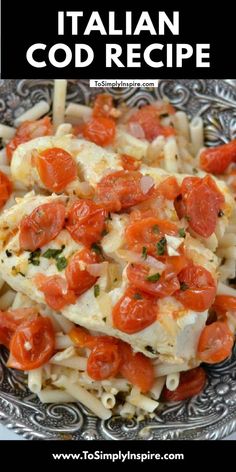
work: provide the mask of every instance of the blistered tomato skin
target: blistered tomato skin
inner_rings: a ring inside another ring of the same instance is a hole
[[[11,182],[8,177],[4,173],[0,171],[0,209],[4,206],[7,201],[12,193],[13,189],[13,186]]]
[[[213,364],[218,363],[223,361],[229,357],[232,351],[234,341],[234,337],[232,332],[225,321],[216,321],[211,324],[206,326],[205,327],[200,336],[198,346],[198,356],[201,361],[206,363]]]
[[[216,283],[213,278],[209,271],[201,266],[190,263],[187,267],[182,270],[178,275],[178,277],[180,284],[180,289],[175,293],[175,297],[187,308],[193,310],[201,312],[206,310],[210,308],[214,301],[216,294]]]
[[[203,368],[197,366],[197,368],[184,372],[180,372],[180,380],[179,385],[176,390],[172,391],[169,390],[165,387],[162,393],[162,397],[164,401],[169,402],[174,401],[172,402],[182,401],[186,400],[200,393],[203,389],[205,385],[206,381],[206,374]]]
[[[89,140],[100,146],[107,146],[113,143],[115,136],[115,123],[112,119],[101,116],[99,117],[93,117],[89,122],[85,124],[83,130],[83,134],[84,138]]]
[[[60,192],[64,191],[67,185],[77,178],[77,167],[75,161],[69,153],[63,149],[59,148],[51,148],[43,151],[37,155],[35,160],[37,169],[40,177],[42,181],[46,188],[52,192]]]
[[[227,169],[230,164],[236,161],[236,139],[228,143],[215,147],[211,148],[207,148],[201,153],[200,158],[200,164],[201,168],[205,171],[216,175],[224,173]]]
[[[93,200],[80,199],[73,204],[68,211],[66,228],[69,232],[71,236],[76,242],[81,243],[90,248],[92,244],[99,242],[102,238],[102,235],[105,228],[107,213],[106,209],[101,205],[99,205],[92,201]]]
[[[155,374],[153,365],[150,359],[146,357],[141,353],[134,353],[129,345],[123,342],[120,342],[119,347],[119,351],[121,355],[121,362],[119,370],[123,377],[127,379],[130,383],[136,386],[140,389],[142,393],[147,393],[152,388],[154,381]]]

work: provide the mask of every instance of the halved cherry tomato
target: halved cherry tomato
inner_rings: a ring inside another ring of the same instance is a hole
[[[127,271],[127,276],[130,283],[137,288],[151,295],[161,298],[172,295],[175,292],[180,288],[180,284],[178,278],[174,276],[166,278],[164,272],[157,281],[148,281],[149,271],[148,267],[144,266],[140,264],[129,264]]]
[[[104,177],[100,181],[97,186],[97,194],[99,199],[102,203],[110,205],[109,210],[118,211],[122,209],[128,208],[141,202],[149,199],[155,191],[154,182],[152,187],[145,193],[142,190],[141,181],[143,177],[141,173],[136,171],[126,171],[122,170],[110,174]]]
[[[113,323],[114,327],[125,333],[132,334],[140,331],[149,326],[155,322],[157,318],[157,308],[155,299],[146,293],[145,293],[134,287],[129,287],[125,292],[121,299],[117,302],[113,309],[112,313]]]
[[[20,224],[20,248],[26,250],[33,251],[48,243],[52,240],[55,239],[62,229],[65,221],[65,208],[63,204],[55,202],[53,203],[49,203],[43,204],[33,210],[31,214],[23,218]]]
[[[163,196],[165,198],[169,200],[175,200],[177,196],[181,193],[181,190],[179,185],[175,177],[169,177],[163,181],[158,187],[157,189],[159,194]]]
[[[84,137],[89,140],[100,146],[106,146],[110,145],[114,141],[116,128],[114,120],[109,118],[104,117],[99,117],[93,118],[84,125],[83,132]]]
[[[124,170],[129,171],[137,171],[140,167],[140,161],[131,156],[124,154],[122,155],[121,156],[121,164]]]
[[[106,340],[102,336],[102,340],[97,337],[97,341],[90,354],[87,363],[87,372],[89,376],[95,380],[103,380],[111,377],[115,377],[119,371],[121,361],[121,357],[119,352],[119,348],[118,344],[116,340],[112,341],[110,339]]]
[[[177,275],[185,268],[189,265],[189,261],[188,260],[184,255],[179,255],[181,256],[176,256],[166,257],[164,262],[166,266],[165,271],[165,275],[166,279],[168,279],[176,275]]]
[[[74,292],[68,288],[67,281],[62,277],[58,275],[46,276],[42,274],[38,274],[35,278],[35,282],[38,289],[44,293],[45,301],[52,309],[56,310],[60,310],[65,306],[70,304],[74,304],[76,300],[76,296]]]
[[[179,273],[178,277],[180,282],[181,288],[178,292],[175,293],[175,297],[187,308],[193,310],[201,312],[207,310],[212,304],[215,298],[216,292],[216,284],[210,272],[201,266],[197,265],[189,264],[189,266],[185,268]]]
[[[7,156],[10,161],[15,150],[20,144],[36,138],[53,134],[53,128],[51,123],[51,119],[48,117],[41,118],[43,119],[32,121],[26,121],[21,124],[17,130],[15,135],[13,139],[7,144],[6,148]]]
[[[223,174],[231,163],[236,161],[236,138],[230,142],[216,147],[206,149],[201,152],[200,159],[200,165],[203,170],[210,173],[216,174]]]
[[[36,165],[40,178],[47,189],[53,192],[62,192],[69,183],[76,179],[77,175],[77,167],[75,161],[69,153],[63,149],[54,147],[47,149],[37,154],[35,161]]]
[[[21,370],[32,370],[41,366],[47,362],[54,353],[55,343],[55,338],[54,331],[51,320],[45,317],[39,317],[35,319],[27,321],[19,326],[12,337],[10,343],[10,356],[7,365],[9,367]]]
[[[125,378],[131,383],[139,388],[140,388],[141,392],[146,393],[151,389],[154,382],[154,368],[152,364],[150,359],[146,357],[141,353],[134,353],[129,345],[123,342],[120,343],[121,364],[119,369],[121,374]]]
[[[176,225],[166,220],[161,220],[157,218],[153,217],[148,217],[138,221],[136,221],[128,225],[125,232],[126,241],[129,248],[130,249],[137,252],[142,252],[143,247],[146,247],[148,253],[157,256],[163,256],[166,252],[166,248],[163,244],[163,251],[159,246],[159,250],[157,244],[161,241],[165,234],[172,235],[177,235],[178,229]]]
[[[4,173],[0,171],[0,208],[2,208],[3,207],[10,196],[12,192],[13,188],[12,184],[8,177]]]
[[[203,389],[206,382],[206,374],[203,368],[199,367],[180,373],[180,380],[179,385],[176,390],[172,391],[168,390],[165,386],[162,395],[163,400],[168,402],[171,401],[182,401],[192,397],[200,393]]]
[[[107,94],[100,94],[96,96],[95,101],[93,107],[93,117],[99,118],[101,117],[105,117],[109,118],[111,110],[112,110],[113,106],[113,99],[111,95]]]
[[[161,125],[160,120],[162,115],[175,113],[174,108],[168,104],[164,104],[160,106],[154,105],[147,105],[140,108],[137,112],[132,115],[129,121],[138,123],[142,127],[145,134],[145,138],[150,141],[154,140],[157,136],[162,135],[166,137],[176,134],[174,128],[170,126],[165,126]]]
[[[65,273],[68,284],[69,289],[73,290],[77,296],[79,296],[86,291],[96,283],[97,277],[92,276],[86,269],[86,264],[94,264],[99,262],[99,258],[97,254],[85,248],[74,255],[70,260]]]
[[[73,204],[69,210],[67,223],[66,227],[73,239],[77,242],[82,243],[87,246],[91,247],[91,244],[95,243],[101,240],[103,231],[105,228],[105,221],[107,214],[106,210],[101,206],[90,200],[80,199]]]
[[[77,326],[73,328],[72,329],[68,334],[75,345],[81,348],[88,348],[92,349],[94,345],[94,336],[91,335],[86,329],[79,326]]]
[[[12,337],[18,326],[28,319],[32,319],[32,318],[37,316],[37,312],[35,308],[22,308],[18,309],[5,311],[0,311],[0,344],[2,344],[9,349],[9,344]]]
[[[227,295],[217,295],[214,302],[213,307],[213,308],[217,310],[218,308],[225,311],[236,311],[236,297]]]
[[[201,361],[211,364],[214,364],[222,361],[229,357],[233,348],[234,338],[233,334],[230,330],[226,322],[222,321],[215,321],[209,325],[205,326],[200,336],[198,346],[198,356]]]
[[[198,234],[203,237],[208,238],[215,230],[219,211],[224,206],[225,200],[223,195],[219,190],[214,181],[210,176],[207,176],[202,179],[195,177],[188,177],[184,179],[181,187],[181,191],[183,200],[182,202],[185,208],[181,207],[185,214],[185,215],[189,222],[189,226]],[[177,214],[179,210],[176,208]],[[181,218],[183,215],[179,215]]]

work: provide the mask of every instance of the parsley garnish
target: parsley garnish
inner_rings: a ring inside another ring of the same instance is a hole
[[[8,249],[4,252],[6,252],[6,256],[8,257],[12,257],[12,254]]]
[[[156,282],[160,279],[160,275],[159,273],[155,273],[155,274],[149,276],[145,279],[149,282]]]
[[[143,299],[144,298],[140,295],[142,294],[137,293],[136,292],[133,296],[134,299],[139,300]]]
[[[161,238],[159,242],[157,244],[157,251],[158,255],[162,256],[165,252],[167,242],[165,237],[164,237],[162,238]]]
[[[186,236],[186,233],[184,228],[180,228],[179,231],[179,236],[183,238],[187,237]]]
[[[154,354],[158,353],[151,347],[153,346],[148,345],[146,347],[145,345],[145,350],[153,354]]]
[[[52,259],[57,259],[57,258],[63,251],[65,249],[65,245],[63,245],[62,244],[61,249],[55,249],[49,248],[46,252],[42,254],[42,257],[49,259],[54,258]]]
[[[186,215],[185,214],[185,219],[189,222],[191,220],[190,216]]]
[[[56,266],[59,272],[60,271],[61,271],[66,268],[67,264],[67,259],[63,256],[61,257],[57,257],[56,260]]]
[[[106,236],[109,232],[107,229],[104,229],[101,234],[102,237]]]
[[[160,230],[158,225],[156,224],[152,227],[152,231],[156,234],[159,234]]]
[[[94,295],[96,299],[99,295],[100,293],[100,286],[97,284],[95,284],[94,287]]]
[[[188,289],[189,289],[189,287],[185,282],[181,282],[180,285],[180,290],[184,291]]]
[[[220,209],[218,213],[218,217],[223,217],[224,215],[224,214],[223,210]]]
[[[142,249],[142,257],[145,261],[147,258],[147,248],[144,246]]]
[[[91,245],[91,248],[96,254],[101,255],[102,253],[102,249],[98,244],[94,243]]]
[[[165,118],[169,117],[169,114],[168,113],[163,113],[159,115],[159,118],[163,119],[161,118]]]
[[[40,265],[40,260],[39,260],[41,253],[41,249],[39,248],[34,251],[30,253],[28,260],[29,263],[33,265],[38,266]]]

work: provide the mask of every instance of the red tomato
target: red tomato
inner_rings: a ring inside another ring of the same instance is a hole
[[[214,302],[213,307],[213,308],[217,310],[218,309],[225,311],[236,311],[236,297],[232,296],[224,295],[217,295]]]
[[[180,372],[180,381],[179,385],[176,390],[172,391],[169,390],[165,387],[162,394],[163,400],[168,402],[171,401],[182,401],[192,397],[200,393],[203,389],[205,385],[206,381],[206,374],[203,368],[198,367],[191,370],[184,372]]]
[[[23,218],[20,224],[20,248],[26,250],[33,251],[45,245],[55,238],[63,228],[65,220],[65,208],[63,204],[55,202],[53,203],[49,203],[43,204],[33,210],[31,214]]]
[[[93,346],[95,341],[93,336],[84,328],[77,326],[73,328],[72,329],[68,334],[71,339],[75,345],[81,348],[88,348],[92,349]]]
[[[72,129],[72,131],[73,135],[77,137],[80,136],[78,137],[83,137],[83,133],[85,124],[83,123],[79,123],[81,124],[74,125]]]
[[[166,279],[167,279],[179,274],[181,271],[189,265],[189,261],[188,260],[184,255],[179,255],[181,256],[176,256],[166,257],[165,260],[166,267],[165,271]]]
[[[109,118],[111,111],[113,107],[113,99],[111,95],[107,94],[100,94],[96,96],[95,101],[93,107],[93,117],[99,118],[102,117]]]
[[[223,174],[231,163],[236,161],[236,138],[230,142],[216,147],[206,149],[201,152],[200,159],[200,165],[203,170],[210,173],[217,174]]]
[[[185,178],[182,184],[181,191],[183,199],[183,203],[185,206],[185,215],[188,219],[190,227],[198,234],[203,237],[208,238],[215,230],[219,211],[224,206],[225,200],[223,195],[219,190],[214,181],[209,175],[201,179],[195,177]]]
[[[19,126],[13,139],[7,144],[6,149],[8,159],[11,160],[13,153],[17,147],[20,144],[28,141],[38,137],[45,136],[53,134],[53,128],[51,123],[51,119],[48,117],[41,118],[43,119],[32,121],[25,121]]]
[[[181,190],[175,177],[169,177],[163,181],[158,187],[158,193],[168,200],[175,200],[177,196],[181,193]]]
[[[33,370],[45,364],[50,359],[54,352],[55,342],[55,336],[51,320],[49,318],[39,317],[35,319],[27,321],[19,326],[12,337],[10,343],[10,356],[7,365],[9,367],[21,370]]]
[[[175,112],[174,108],[168,104],[162,104],[161,106],[151,105],[147,105],[140,108],[137,112],[132,115],[129,121],[139,123],[143,130],[145,134],[145,138],[150,141],[154,140],[157,136],[162,135],[167,137],[175,134],[174,128],[170,126],[165,126],[161,125],[160,121],[162,114],[171,114]]]
[[[122,156],[121,154],[121,164],[124,170],[129,171],[137,171],[140,167],[140,161],[131,156],[123,154]]]
[[[176,225],[172,223],[167,220],[161,220],[157,218],[153,217],[148,217],[141,220],[136,221],[128,225],[125,232],[126,241],[129,248],[134,251],[142,253],[143,246],[147,248],[147,252],[156,256],[161,256],[166,253],[166,249],[163,243],[163,251],[157,245],[162,239],[165,234],[172,235],[177,235],[178,229]]]
[[[48,305],[53,309],[57,311],[63,308],[64,306],[75,303],[76,299],[75,293],[72,290],[68,289],[68,285],[66,280],[62,277],[58,275],[46,276],[42,274],[38,274],[35,278],[35,282],[38,289],[44,293],[45,300]]]
[[[0,171],[0,208],[2,208],[3,207],[10,196],[12,192],[13,187],[11,182],[8,177],[4,173]]]
[[[139,264],[130,264],[127,269],[127,276],[130,283],[137,288],[151,295],[161,298],[172,295],[175,292],[180,288],[180,285],[177,277],[173,275],[173,276],[166,279],[165,272],[161,275],[158,281],[153,282],[148,280],[149,272],[149,268]]]
[[[133,353],[131,348],[127,343],[121,342],[120,344],[121,364],[119,369],[121,374],[125,378],[131,383],[136,386],[140,389],[142,393],[146,393],[151,389],[154,382],[154,369],[150,359],[146,357],[141,353]]]
[[[105,222],[107,214],[106,210],[101,206],[90,200],[80,199],[73,204],[69,210],[68,219],[66,227],[69,232],[74,240],[85,245],[90,247],[92,244],[97,242],[101,240],[103,231],[105,228]]]
[[[114,120],[109,118],[103,117],[98,117],[96,118],[92,118],[89,122],[84,125],[83,134],[85,138],[91,141],[100,146],[106,146],[110,145],[114,141],[115,135],[115,131],[116,129]]]
[[[224,360],[230,356],[233,346],[234,342],[234,338],[233,334],[230,330],[226,322],[222,321],[216,321],[206,326],[205,326],[200,336],[198,346],[198,356],[201,361],[211,364],[215,364]]]
[[[103,380],[111,377],[115,377],[119,371],[121,361],[121,357],[119,353],[119,347],[116,341],[106,340],[102,336],[102,340],[97,339],[97,343],[93,348],[89,356],[87,363],[87,372],[90,377],[95,380]]]
[[[36,165],[40,178],[47,189],[53,192],[62,192],[66,187],[69,183],[76,179],[77,175],[77,167],[75,161],[69,153],[63,149],[54,147],[56,148],[46,149],[36,156]]]
[[[99,262],[98,256],[93,252],[87,249],[83,249],[75,254],[70,260],[65,273],[68,284],[69,289],[73,290],[77,296],[79,296],[86,291],[96,283],[97,277],[92,276],[84,267],[83,269],[83,263],[88,264],[95,264]],[[82,267],[80,266],[82,262]]]
[[[113,309],[112,313],[113,323],[114,327],[125,333],[132,334],[140,331],[152,324],[156,321],[157,315],[157,308],[155,299],[149,295],[133,287],[129,287],[126,291],[122,297],[116,304]]]
[[[9,344],[10,340],[17,328],[21,324],[28,319],[32,319],[32,318],[37,316],[37,311],[33,308],[23,308],[19,309],[4,311],[0,311],[0,344],[2,344],[9,349]]]
[[[189,264],[189,266],[184,269],[180,272],[178,276],[182,289],[175,293],[175,296],[186,308],[201,312],[209,308],[212,304],[215,298],[216,292],[216,284],[210,272],[201,266],[197,265]]]
[[[155,191],[154,185],[145,193],[143,193],[141,185],[142,185],[142,179],[143,177],[141,173],[136,171],[126,171],[122,170],[110,174],[102,178],[102,180],[98,183],[97,188],[97,194],[99,199],[102,203],[106,203],[110,205],[110,210],[118,211],[122,209],[128,208],[141,202],[149,199]]]

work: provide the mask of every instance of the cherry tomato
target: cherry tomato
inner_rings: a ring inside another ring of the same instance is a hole
[[[95,341],[94,338],[86,329],[79,326],[77,326],[73,328],[72,329],[68,334],[71,339],[75,345],[81,348],[88,348],[92,349],[94,346]]]
[[[236,297],[232,296],[224,295],[217,295],[214,302],[213,307],[217,312],[218,308],[220,310],[222,310],[226,312],[229,311],[236,311]]]
[[[116,129],[114,120],[109,118],[104,117],[100,117],[92,118],[89,122],[84,125],[83,132],[84,137],[89,140],[100,146],[106,146],[110,145],[114,141],[115,135],[115,131]]]
[[[189,266],[185,268],[180,272],[178,276],[180,283],[181,289],[175,293],[175,297],[187,308],[193,310],[201,312],[209,308],[212,304],[215,298],[216,292],[216,284],[210,272],[201,266],[197,265],[189,264]]]
[[[225,200],[223,195],[219,190],[212,178],[207,176],[202,179],[194,180],[198,178],[185,178],[183,182],[181,190],[185,207],[185,215],[189,221],[189,225],[197,234],[208,239],[215,230],[219,211],[224,206]]]
[[[56,148],[46,149],[36,156],[36,165],[40,178],[47,189],[53,192],[62,192],[66,187],[69,183],[76,179],[77,175],[77,167],[75,161],[69,153],[63,149],[54,147]]]
[[[105,228],[105,220],[107,216],[106,210],[101,206],[90,200],[80,199],[73,204],[70,209],[68,215],[68,219],[66,227],[69,232],[74,240],[85,245],[90,247],[92,244],[97,242],[101,240],[103,231]]]
[[[177,181],[175,177],[169,177],[163,181],[158,187],[158,193],[168,200],[175,200],[177,197],[181,192],[180,186],[179,186]]]
[[[31,214],[23,218],[20,224],[20,248],[26,250],[33,251],[45,245],[55,238],[63,228],[65,220],[65,208],[63,204],[55,202],[53,203],[49,203],[43,204],[33,210]]]
[[[65,273],[68,284],[69,289],[73,290],[77,296],[79,296],[86,291],[96,283],[97,277],[92,276],[86,269],[86,264],[95,264],[99,262],[99,258],[96,253],[91,251],[87,249],[83,249],[75,254],[70,260]]]
[[[55,337],[51,319],[44,317],[39,317],[35,319],[27,321],[19,326],[12,337],[10,343],[10,356],[7,365],[9,367],[21,370],[33,370],[45,364],[53,356],[55,345]]]
[[[139,123],[143,130],[145,134],[145,138],[150,141],[154,140],[157,136],[162,135],[166,137],[176,134],[174,128],[170,126],[165,126],[161,125],[160,120],[163,115],[167,114],[171,114],[175,112],[173,107],[168,104],[164,104],[158,107],[154,105],[147,105],[140,108],[137,112],[132,115],[129,121]]]
[[[125,333],[132,334],[140,331],[149,326],[155,322],[157,318],[157,308],[155,299],[146,293],[140,291],[140,290],[133,287],[129,287],[126,291],[122,297],[116,304],[113,309],[112,313],[113,323],[114,327]]]
[[[129,171],[137,171],[140,167],[140,161],[131,156],[124,154],[122,155],[121,156],[121,164],[124,170]]]
[[[184,255],[179,255],[181,256],[176,256],[166,257],[165,260],[166,269],[165,270],[165,275],[166,279],[168,279],[176,275],[177,275],[185,268],[189,265],[189,261],[188,260]]]
[[[32,121],[25,121],[19,126],[13,139],[7,144],[6,148],[7,156],[10,161],[15,150],[20,144],[36,138],[53,134],[53,128],[51,123],[51,119],[48,117],[41,118],[43,119]]]
[[[216,174],[223,174],[231,163],[236,161],[236,138],[230,142],[213,148],[208,148],[202,151],[200,157],[200,165],[203,170],[210,173]]]
[[[83,137],[83,135],[85,124],[83,123],[79,123],[81,124],[74,125],[72,129],[72,132],[74,136],[79,137]]]
[[[12,192],[13,188],[12,184],[8,177],[4,173],[0,171],[0,208],[2,208],[3,207],[10,196]]]
[[[151,278],[149,276],[149,268],[140,264],[130,264],[127,269],[127,276],[130,283],[137,288],[151,295],[161,298],[172,295],[175,292],[180,288],[180,285],[177,277],[173,275],[173,276],[166,279],[165,272],[161,275],[157,281],[151,281]],[[156,275],[158,278],[158,272],[154,276]]]
[[[205,326],[200,336],[198,346],[198,356],[201,361],[211,364],[214,364],[222,361],[229,357],[233,348],[234,338],[233,334],[230,330],[226,322],[222,321],[216,321],[211,324],[206,326]]]
[[[157,256],[163,256],[166,252],[166,244],[163,238],[165,234],[176,236],[178,232],[178,229],[176,225],[166,220],[161,220],[157,218],[153,217],[148,217],[132,223],[127,226],[125,233],[126,241],[129,248],[134,251],[142,253],[143,247],[146,247],[148,253]],[[158,247],[159,241],[160,243]]]
[[[43,274],[38,274],[35,278],[35,282],[38,289],[44,293],[45,300],[48,305],[51,308],[55,310],[61,310],[65,306],[70,304],[74,304],[76,300],[76,295],[72,290],[68,289],[68,285],[66,280],[62,277],[58,275],[47,276],[41,275]]]
[[[9,344],[12,337],[18,326],[28,319],[32,319],[32,318],[37,316],[37,311],[33,308],[23,308],[19,309],[4,311],[0,311],[0,344],[2,344],[9,349]]]
[[[150,359],[146,357],[141,353],[133,353],[131,347],[127,344],[121,341],[120,345],[121,363],[120,368],[120,372],[124,378],[125,378],[131,383],[136,386],[140,389],[142,393],[146,393],[151,389],[154,382],[154,369]]]
[[[97,188],[97,194],[99,199],[102,203],[106,203],[110,204],[110,210],[118,211],[122,209],[128,208],[141,202],[149,199],[155,191],[154,184],[145,194],[142,190],[141,183],[143,177],[140,172],[130,171],[126,171],[122,170],[110,174],[102,178],[102,180],[98,183]]]
[[[90,377],[95,380],[103,380],[111,377],[115,377],[119,371],[121,361],[121,357],[119,351],[118,343],[109,340],[105,341],[103,336],[103,340],[99,340],[97,337],[97,343],[93,348],[89,356],[87,363],[87,372]]]
[[[172,391],[168,390],[165,386],[162,395],[163,400],[168,402],[171,401],[182,401],[192,397],[200,393],[203,389],[205,385],[206,381],[206,374],[203,368],[199,367],[180,373],[180,381],[179,385],[176,390]]]
[[[111,95],[107,94],[100,94],[96,96],[95,101],[93,107],[93,117],[98,118],[102,117],[109,118],[111,111],[113,107],[113,99]]]

